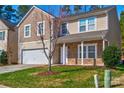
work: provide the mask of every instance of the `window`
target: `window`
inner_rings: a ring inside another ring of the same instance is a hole
[[[79,45],[78,50],[78,58],[81,58],[81,54],[82,56],[81,51],[81,45]]]
[[[80,19],[79,22],[79,32],[90,31],[95,30],[95,25],[96,25],[95,21],[95,17],[90,17],[92,18],[84,19]]]
[[[81,58],[82,54],[81,49],[81,45],[79,45],[78,50],[78,58]],[[86,46],[83,46],[83,57],[86,58]]]
[[[95,18],[89,18],[88,21],[88,30],[95,30]]]
[[[95,58],[95,46],[93,44],[92,46],[88,46],[88,58]]]
[[[0,32],[0,40],[5,40],[5,32]]]
[[[83,58],[96,58],[96,53],[97,49],[96,51],[96,45],[92,44],[90,45],[84,45],[83,48]],[[78,50],[78,58],[81,58],[82,53],[81,50],[81,45],[79,45]]]
[[[31,35],[31,25],[25,25],[24,28],[24,37],[30,37]]]
[[[45,21],[41,22],[38,22],[37,29],[37,35],[39,36],[40,35],[44,35],[45,33]]]
[[[80,31],[81,32],[86,31],[86,20],[82,20],[81,18],[80,23],[80,29],[79,27]]]
[[[62,35],[66,35],[68,33],[67,24],[68,23],[63,23],[61,29],[62,34],[61,32]]]
[[[86,58],[86,46],[83,46],[83,58]]]

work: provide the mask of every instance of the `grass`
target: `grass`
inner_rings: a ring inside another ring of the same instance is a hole
[[[42,72],[47,71],[47,67],[36,68],[32,68],[24,70],[9,73],[1,74],[0,75],[0,84],[2,84],[11,87],[16,87],[23,88],[21,87],[34,88],[42,88],[40,87],[47,88],[79,88],[94,87],[94,80],[93,76],[94,74],[98,74],[100,82],[100,86],[103,87],[103,84],[104,68],[97,67],[95,68],[91,67],[73,66],[56,66],[52,67],[53,72],[54,71],[61,72],[60,74],[48,76],[36,76],[31,74],[38,72]],[[116,70],[112,70],[112,78],[114,78],[120,76],[124,71],[124,66],[118,66],[118,69]]]

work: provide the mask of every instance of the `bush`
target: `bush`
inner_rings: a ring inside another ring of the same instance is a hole
[[[8,54],[4,51],[3,50],[0,56],[0,63],[3,64],[7,64],[8,62],[7,55]]]
[[[114,67],[120,62],[121,58],[121,50],[115,46],[108,46],[108,48],[107,46],[103,52],[103,55],[102,56],[105,66],[109,68],[113,68]]]

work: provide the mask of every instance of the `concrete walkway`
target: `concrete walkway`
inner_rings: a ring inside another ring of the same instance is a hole
[[[0,74],[11,72],[12,72],[25,69],[34,67],[38,67],[40,65],[11,65],[7,66],[4,66],[0,67]]]
[[[10,88],[10,87],[2,85],[0,85],[0,88]]]

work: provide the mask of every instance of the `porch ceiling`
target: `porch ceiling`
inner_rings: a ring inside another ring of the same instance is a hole
[[[58,38],[57,43],[58,44],[62,43],[66,43],[79,42],[84,41],[95,40],[104,39],[101,37],[105,37],[105,36],[107,32],[107,30],[103,30],[99,31],[94,31],[83,33],[74,34],[70,35],[63,36]]]

